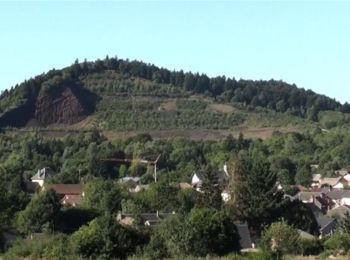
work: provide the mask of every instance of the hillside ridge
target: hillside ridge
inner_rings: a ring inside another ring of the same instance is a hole
[[[181,126],[184,117],[197,117],[190,113],[193,105],[185,104],[186,113],[167,113],[147,102],[142,103],[140,110],[144,114],[136,113],[132,114],[134,106],[133,97],[139,96],[165,98],[187,98],[192,95],[200,95],[213,99],[216,103],[220,103],[247,108],[263,108],[268,110],[317,121],[319,112],[329,110],[350,113],[350,105],[345,102],[344,106],[335,100],[308,90],[301,89],[282,81],[271,80],[267,81],[238,80],[221,76],[210,78],[204,74],[179,71],[172,71],[141,62],[106,57],[106,59],[93,62],[76,62],[72,65],[60,70],[53,70],[26,81],[9,90],[4,91],[0,97],[0,127],[48,126],[54,124],[74,124],[83,120],[88,116],[96,113],[109,125],[111,118],[118,121],[119,126],[124,120],[144,120],[150,117],[154,121],[150,127],[155,128],[165,121],[176,128]],[[206,105],[195,103],[196,113],[206,113],[210,119],[204,117],[198,121],[194,127],[202,128],[203,124],[210,128],[226,128],[233,124],[243,121],[234,112],[229,115],[211,112],[207,114]],[[109,96],[120,96],[129,102],[107,102]],[[176,118],[176,123],[164,120],[170,116]],[[226,122],[222,127],[220,121]],[[133,127],[137,130],[138,124]],[[103,104],[99,106],[101,100]],[[125,107],[120,107],[119,103]]]

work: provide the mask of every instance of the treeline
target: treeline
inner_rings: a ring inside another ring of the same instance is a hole
[[[94,62],[89,62],[85,61],[81,63],[77,60],[74,64],[61,70],[52,70],[47,73],[26,81],[20,85],[3,93],[0,98],[0,112],[5,110],[14,105],[17,105],[29,99],[38,92],[41,88],[48,90],[60,86],[62,82],[69,81],[79,84],[83,82],[96,91],[105,92],[119,90],[130,92],[137,86],[141,92],[147,93],[147,89],[151,89],[154,95],[170,93],[183,93],[183,91],[207,95],[215,98],[220,101],[241,103],[247,105],[264,107],[281,112],[285,112],[317,121],[318,112],[328,110],[338,110],[344,112],[350,112],[350,105],[346,103],[343,105],[331,98],[317,94],[310,90],[301,89],[281,81],[272,80],[266,81],[238,80],[221,76],[210,78],[206,75],[197,73],[178,71],[172,71],[139,61],[132,61],[115,58],[109,58],[108,56],[103,60],[98,60]],[[114,79],[114,83],[111,83],[107,71],[118,73],[125,79],[133,79],[126,84],[117,84],[118,79]],[[93,87],[86,78],[93,74],[100,74],[99,85]],[[151,87],[142,81],[135,81],[135,77],[155,84]]]

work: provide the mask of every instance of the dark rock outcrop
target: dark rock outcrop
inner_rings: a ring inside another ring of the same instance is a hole
[[[8,126],[15,127],[23,127],[33,122],[37,122],[37,125],[44,126],[55,124],[73,124],[79,122],[84,119],[90,114],[94,112],[96,103],[98,101],[99,97],[83,87],[76,85],[69,85],[60,87],[50,92],[41,91],[35,99],[35,100],[30,101],[23,105],[8,111],[1,116],[0,117],[0,127],[4,127]]]

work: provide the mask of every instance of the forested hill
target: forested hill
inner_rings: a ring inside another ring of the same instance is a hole
[[[204,74],[179,71],[173,71],[137,61],[132,61],[106,57],[105,59],[92,62],[85,61],[81,63],[77,61],[72,65],[60,70],[52,70],[44,74],[39,75],[3,92],[0,97],[0,127],[11,126],[20,127],[27,126],[31,124],[44,126],[57,123],[73,124],[82,120],[88,115],[107,107],[117,110],[125,97],[181,98],[185,98],[198,94],[212,99],[219,103],[238,105],[244,107],[260,107],[271,110],[317,121],[319,112],[329,110],[350,113],[350,107],[347,103],[343,105],[331,98],[317,94],[310,90],[305,90],[281,81],[272,80],[266,81],[238,80],[221,76],[210,78]],[[156,108],[151,105],[158,100],[153,99],[139,104],[141,108],[152,111]],[[124,104],[123,110],[134,110],[134,102],[131,98],[131,104]],[[106,110],[99,115],[110,121],[109,115]],[[145,115],[158,117],[159,121],[165,115],[152,113]],[[240,118],[228,118],[227,125]],[[227,119],[218,117],[213,122],[220,122]],[[178,118],[177,125],[182,120],[182,118]],[[198,107],[202,105],[199,103],[194,105]]]

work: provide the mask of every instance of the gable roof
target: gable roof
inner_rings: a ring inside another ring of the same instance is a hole
[[[327,185],[334,186],[339,183],[339,182],[343,180],[344,181],[343,177],[341,176],[338,177],[326,178],[321,179],[321,185]]]
[[[329,190],[331,191],[326,191],[325,194],[330,198],[333,200],[339,200],[343,198],[350,198],[350,190]]]
[[[299,192],[292,198],[297,199],[301,201],[308,201],[312,199],[312,198],[320,195],[322,193],[319,191],[301,191]]]
[[[225,170],[218,170],[213,172],[214,176],[218,179],[218,183],[219,182],[225,181],[229,179],[229,175],[228,174]],[[200,171],[194,171],[191,176],[191,180],[196,175],[200,181],[203,181],[205,178],[205,173],[203,171],[199,170]]]
[[[319,216],[315,218],[320,228],[320,231],[321,235],[326,235],[330,234],[336,229],[337,221],[333,218],[325,216]]]
[[[47,184],[49,185],[45,185],[45,189],[53,189],[57,194],[62,195],[81,195],[83,192],[83,185],[81,184]]]
[[[348,174],[350,174],[350,170],[346,168],[341,168],[343,169],[337,170],[334,172],[339,175],[344,176]]]
[[[52,176],[53,174],[52,170],[49,167],[45,167],[45,168],[38,170],[38,172],[30,179],[33,180],[44,180]]]

